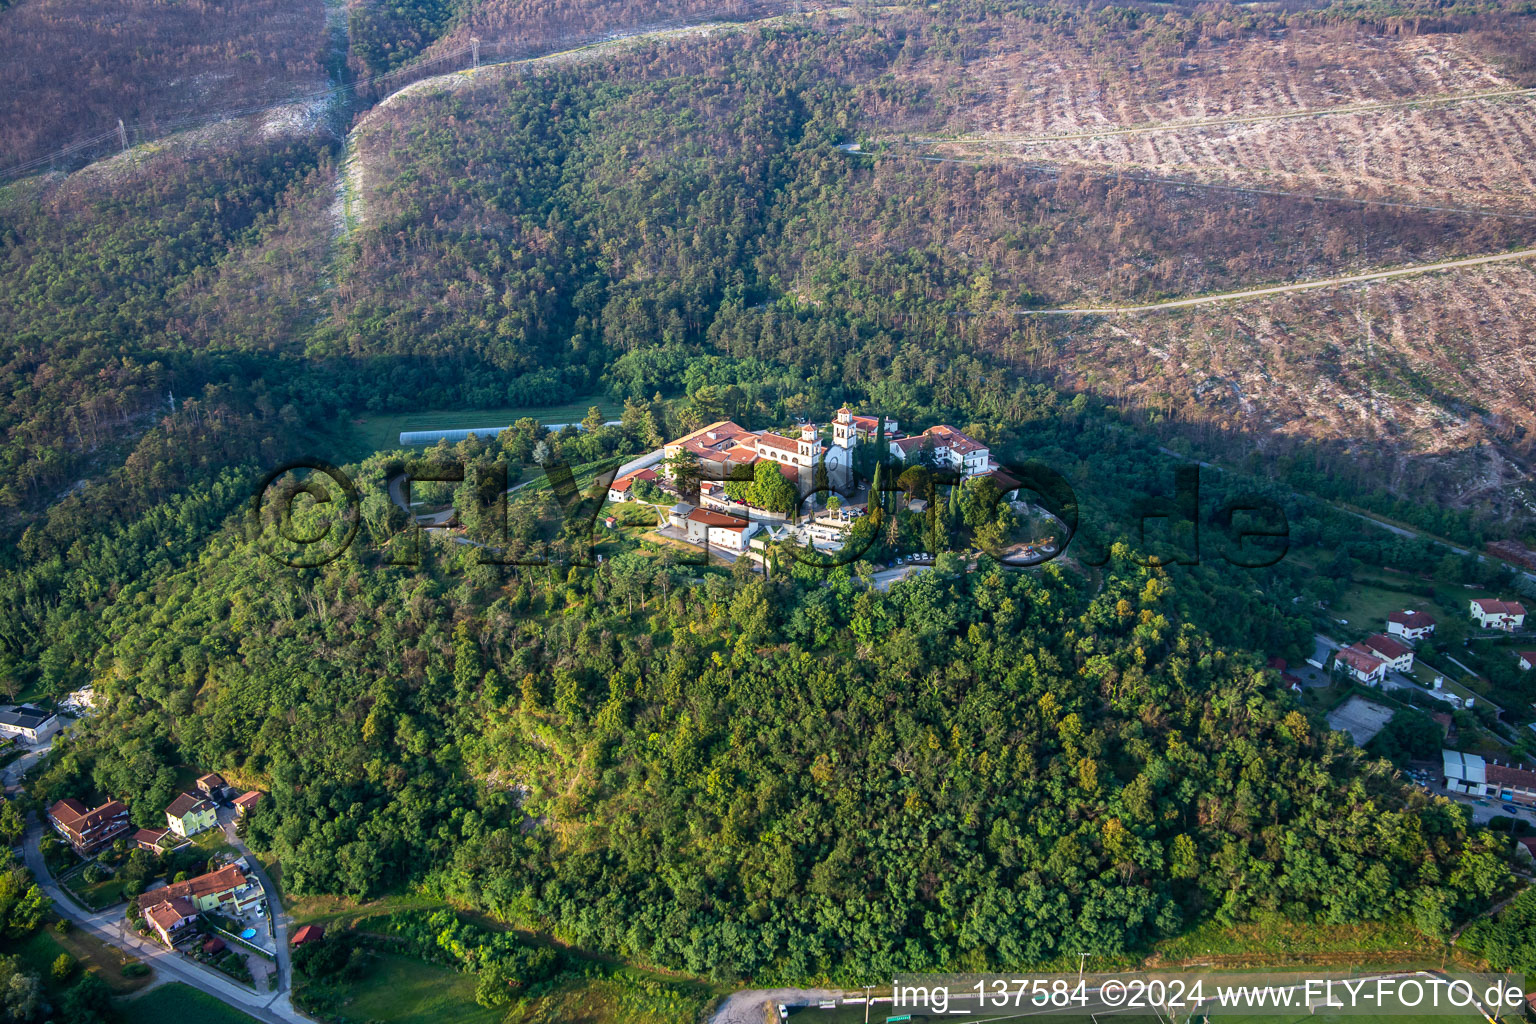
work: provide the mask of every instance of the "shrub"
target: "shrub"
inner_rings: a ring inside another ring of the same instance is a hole
[[[50,971],[53,979],[56,983],[63,983],[73,974],[76,967],[76,961],[69,953],[60,953],[52,963]]]
[[[66,918],[60,918],[55,925],[56,931],[61,934],[68,934],[73,926],[71,921]]]
[[[151,970],[147,964],[135,961],[124,965],[121,970],[122,976],[130,978],[137,978],[147,976]]]

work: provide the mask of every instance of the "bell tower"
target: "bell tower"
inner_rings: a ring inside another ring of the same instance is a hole
[[[850,450],[858,444],[857,432],[852,420],[851,410],[844,406],[835,414],[833,445]]]

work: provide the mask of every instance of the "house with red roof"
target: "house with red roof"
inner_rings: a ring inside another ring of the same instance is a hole
[[[1363,645],[1357,644],[1338,651],[1335,657],[1336,666],[1361,682],[1375,684],[1383,681],[1388,665]]]
[[[301,927],[294,934],[291,940],[291,945],[298,946],[321,939],[324,933],[323,925],[310,924]]]
[[[1536,668],[1536,650],[1515,651],[1518,665],[1521,670],[1530,671]]]
[[[1470,603],[1470,614],[1483,628],[1513,631],[1523,626],[1526,610],[1521,603],[1490,599],[1472,599]]]
[[[749,537],[761,527],[759,523],[735,516],[700,508],[695,508],[687,513],[685,520],[686,535],[689,542],[723,548],[738,553],[747,550]]]
[[[1387,633],[1411,641],[1415,641],[1434,633],[1436,626],[1436,620],[1426,613],[1410,609],[1390,613],[1387,618]]]
[[[1363,641],[1363,646],[1371,653],[1386,663],[1390,669],[1400,672],[1411,672],[1414,660],[1414,650],[1406,644],[1383,634],[1374,634]]]
[[[48,818],[54,828],[80,856],[90,856],[111,843],[131,827],[126,806],[118,800],[109,801],[93,809],[87,809],[77,800],[66,798],[49,807]]]

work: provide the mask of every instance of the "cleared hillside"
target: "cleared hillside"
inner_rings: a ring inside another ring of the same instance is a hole
[[[0,168],[22,163],[85,137],[115,130],[117,120],[161,128],[181,117],[279,103],[302,91],[325,87],[325,6],[318,0],[209,0],[172,4],[133,0],[92,3],[81,0],[23,0],[0,12],[0,62],[6,67],[6,86],[0,90]],[[104,146],[89,147],[87,156],[112,151],[114,138]]]

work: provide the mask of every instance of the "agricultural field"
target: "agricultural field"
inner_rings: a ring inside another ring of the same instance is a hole
[[[414,412],[370,414],[353,419],[350,424],[350,432],[360,455],[399,448],[399,434],[406,431],[507,426],[522,418],[531,417],[542,423],[563,423],[580,422],[592,406],[597,406],[605,419],[616,419],[622,412],[622,404],[600,395],[593,395],[550,406],[513,406],[494,408],[431,410]]]
[[[178,982],[172,982],[160,986],[138,997],[118,1001],[115,1007],[123,1024],[164,1024],[168,1021],[196,1022],[200,1024],[252,1024],[254,1018],[205,993]]]

